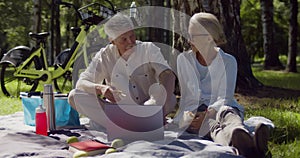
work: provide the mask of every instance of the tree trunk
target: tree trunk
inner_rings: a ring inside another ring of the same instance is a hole
[[[60,15],[60,10],[58,5],[54,5],[56,6],[55,9],[55,52],[53,52],[52,62],[53,61],[55,60],[53,60],[61,51],[61,41],[60,26],[60,19],[59,21]],[[53,65],[53,62],[52,63]]]
[[[190,9],[191,7],[191,3],[188,2],[188,0],[173,0],[173,8],[176,10],[178,10],[191,16],[192,14]],[[187,42],[182,36],[177,34],[174,31],[173,33],[173,37],[172,41],[173,45],[173,48],[175,48],[179,51],[181,52],[187,48],[189,47]],[[189,27],[187,26],[182,26],[182,24],[186,24],[187,22],[185,21],[189,19],[182,19],[181,17],[179,20],[177,16],[172,16],[173,20],[176,23],[172,24],[173,26],[173,30],[178,30],[178,28],[185,27]],[[176,18],[178,19],[175,19]]]
[[[149,28],[149,33],[150,39],[148,40],[155,42],[161,43],[165,42],[163,41],[164,37],[163,38],[164,32],[162,29],[156,28]],[[151,0],[151,6],[164,6],[164,0]],[[158,16],[162,16],[161,15],[157,15],[156,12],[152,12],[151,15],[152,13],[151,17],[152,16],[151,18],[154,18]]]
[[[252,89],[262,86],[262,85],[253,75],[251,67],[251,62],[246,49],[241,32],[240,15],[240,1],[218,0],[196,0],[174,0],[174,8],[183,12],[192,14],[201,11],[209,12],[215,15],[219,20],[223,26],[228,42],[226,46],[221,48],[228,53],[232,54],[236,59],[238,64],[237,87],[237,91],[240,91]],[[173,37],[174,46],[181,48],[183,44],[179,42],[180,37]],[[190,7],[183,7],[191,10],[190,11],[181,9],[183,4],[187,6],[186,1]]]
[[[288,59],[286,69],[286,71],[291,72],[297,72],[297,65],[296,61],[297,51],[297,41],[298,25],[297,21],[298,7],[298,1],[296,0],[290,0],[290,18],[289,35],[289,46]]]
[[[60,26],[60,20],[59,22],[60,13],[59,6],[57,5],[55,5],[55,0],[52,0],[51,9],[51,37],[50,46],[51,46],[50,50],[48,54],[48,62],[51,66],[53,64],[55,56],[60,53],[61,47],[61,43]]]
[[[263,30],[264,48],[265,56],[264,69],[272,69],[279,70],[284,68],[279,59],[279,55],[277,51],[274,48],[274,28],[273,15],[274,11],[273,0],[260,0],[261,10],[261,17]]]
[[[55,48],[55,32],[54,34],[55,30],[55,0],[52,0],[51,3],[50,8],[51,6],[51,15],[50,30],[50,52],[49,50],[47,56],[48,62],[48,64],[52,64],[53,60],[53,56]]]
[[[41,4],[41,0],[33,0],[34,7],[33,10],[33,20],[32,31],[33,33],[37,33],[41,32],[41,8],[42,8]],[[35,45],[38,43],[33,44]]]

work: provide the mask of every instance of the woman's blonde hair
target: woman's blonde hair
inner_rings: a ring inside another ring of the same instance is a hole
[[[201,12],[193,15],[190,21],[192,23],[196,23],[194,22],[201,24],[208,32],[211,35],[215,42],[217,46],[225,44],[227,42],[225,34],[223,30],[223,28],[219,21],[214,15],[210,13]]]

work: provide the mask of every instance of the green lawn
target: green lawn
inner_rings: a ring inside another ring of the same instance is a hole
[[[21,99],[11,98],[5,97],[3,93],[1,91],[0,106],[0,115],[4,115],[13,113],[17,111],[21,111],[22,109],[21,103]]]
[[[242,102],[246,109],[246,118],[252,116],[264,116],[268,118],[273,121],[276,127],[272,132],[271,139],[269,145],[271,151],[274,158],[280,158],[285,157],[294,158],[298,158],[300,154],[300,93],[298,98],[285,99],[281,98],[276,99],[266,98],[261,98],[257,100],[248,102]],[[255,77],[261,82],[265,85],[278,87],[283,88],[291,89],[300,90],[300,73],[288,73],[281,71],[266,71],[262,70],[261,66],[253,66],[252,69]],[[298,71],[300,70],[298,66]]]

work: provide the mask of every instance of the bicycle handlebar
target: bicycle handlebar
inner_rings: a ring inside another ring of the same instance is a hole
[[[111,8],[110,9],[114,12],[116,12],[114,7],[113,3],[108,0],[103,0],[106,2],[110,5]],[[81,9],[87,8],[88,7],[94,4],[101,4],[97,2],[93,3],[92,3],[80,8]]]
[[[108,17],[106,17],[103,15],[97,15],[92,12],[88,11],[87,13],[84,13],[84,10],[87,9],[92,6],[96,5],[100,6],[102,6],[98,8],[100,9],[104,9],[99,11],[101,11],[105,14],[115,14],[116,12],[115,8],[114,7],[113,3],[108,0],[103,0],[106,2],[110,5],[110,8],[103,5],[99,3],[92,3],[87,5],[80,8],[79,8],[73,4],[72,3],[64,2],[61,0],[56,0],[55,3],[55,4],[59,5],[63,5],[69,8],[71,8],[72,7],[76,12],[79,17],[84,23],[89,25],[93,24],[97,24],[102,20]],[[101,16],[103,17],[100,17]]]
[[[56,0],[55,3],[57,5],[63,5],[69,8],[75,5],[72,4],[67,2],[64,2],[60,0]]]

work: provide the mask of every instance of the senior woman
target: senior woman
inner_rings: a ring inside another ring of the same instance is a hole
[[[267,126],[262,124],[256,127],[255,135],[253,136],[247,131],[243,123],[244,109],[234,98],[234,93],[236,84],[237,68],[237,63],[235,58],[231,55],[223,51],[219,46],[226,43],[226,39],[221,25],[217,19],[213,14],[201,12],[193,15],[190,20],[188,31],[191,50],[180,54],[177,59],[177,65],[178,77],[180,85],[181,97],[179,111],[174,121],[178,123],[181,128],[187,128],[187,131],[198,134],[201,136],[207,136],[215,142],[225,145],[231,145],[238,149],[238,154],[247,157],[264,157],[268,150],[267,145],[269,131]]]

